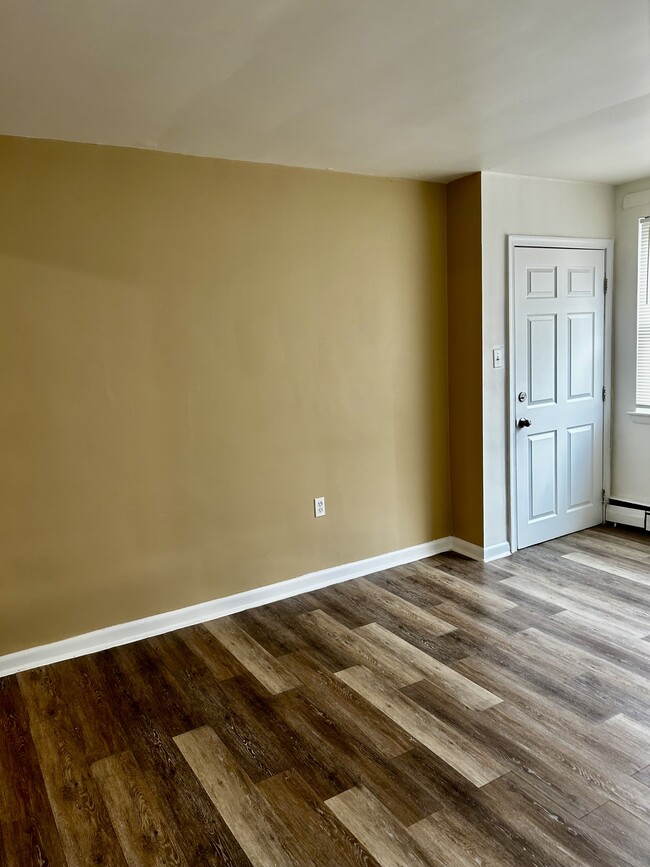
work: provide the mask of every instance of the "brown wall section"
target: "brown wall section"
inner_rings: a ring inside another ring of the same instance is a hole
[[[484,536],[483,503],[482,378],[482,268],[481,175],[477,173],[450,183],[447,188],[449,367],[450,465],[453,536],[483,547]]]
[[[5,653],[442,537],[450,533],[448,456],[445,188],[440,185],[288,169],[88,145],[0,138],[0,491],[0,653]],[[455,280],[450,323],[455,332],[469,326],[458,305],[475,290],[472,267],[466,280]],[[471,440],[480,433],[474,403],[470,428],[455,402],[452,434]],[[312,497],[327,497],[327,517],[312,518]],[[451,253],[460,264],[468,254],[457,230]],[[471,374],[459,354],[454,360],[454,382]],[[455,443],[454,479],[467,477]]]

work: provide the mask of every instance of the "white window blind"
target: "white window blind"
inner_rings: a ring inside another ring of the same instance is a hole
[[[638,407],[650,410],[650,265],[649,261],[650,251],[650,217],[640,220],[639,237],[638,294],[637,371],[636,394],[636,402]]]

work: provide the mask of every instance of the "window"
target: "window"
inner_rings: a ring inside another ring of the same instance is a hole
[[[650,250],[650,216],[640,220],[639,229],[638,301],[636,403],[638,408],[650,411],[650,264],[649,260]]]

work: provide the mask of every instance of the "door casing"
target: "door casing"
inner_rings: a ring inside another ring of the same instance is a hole
[[[515,315],[514,256],[516,247],[535,247],[603,250],[605,254],[605,272],[607,284],[605,296],[604,337],[604,381],[606,393],[603,409],[603,483],[605,494],[603,508],[603,520],[611,486],[611,418],[612,396],[611,390],[612,344],[613,251],[614,245],[612,239],[601,239],[516,235],[507,235],[508,286],[508,364],[507,368],[508,410],[508,434],[507,439],[508,461],[508,498],[509,542],[512,554],[518,550],[517,506],[518,502],[516,463],[516,445],[515,430],[517,411],[515,372],[516,343]]]

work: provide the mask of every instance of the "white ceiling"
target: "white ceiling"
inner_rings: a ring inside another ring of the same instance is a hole
[[[0,133],[160,149],[168,151],[353,172],[445,180],[477,169],[615,183],[650,175],[650,10],[648,0],[0,0]]]

